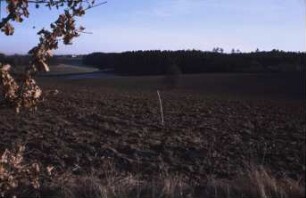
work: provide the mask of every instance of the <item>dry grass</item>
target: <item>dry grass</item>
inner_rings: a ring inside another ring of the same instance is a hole
[[[202,192],[205,196],[212,197],[248,197],[268,198],[275,197],[285,198],[298,197],[305,197],[305,189],[302,181],[296,181],[291,179],[287,177],[277,178],[272,175],[268,170],[261,167],[253,167],[244,174],[238,176],[232,180],[226,180],[210,179],[206,185],[207,186],[203,186],[204,192]]]
[[[245,174],[238,175],[234,180],[226,180],[214,178],[209,178],[205,181],[195,184],[189,183],[179,176],[159,176],[153,179],[149,178],[146,179],[131,175],[122,176],[116,175],[109,175],[101,179],[97,178],[94,173],[88,176],[72,176],[64,180],[60,179],[56,181],[51,186],[46,186],[43,196],[75,198],[97,198],[146,197],[155,198],[159,197],[172,198],[199,197],[222,198],[250,197],[259,198],[294,198],[305,197],[304,181],[296,181],[289,178],[277,178],[271,175],[267,170],[261,167],[249,169]]]
[[[153,198],[162,197],[176,198],[195,197],[226,198],[246,197],[267,198],[300,198],[305,197],[305,190],[304,186],[305,182],[303,177],[299,180],[294,180],[288,177],[276,177],[267,169],[261,166],[253,166],[244,172],[231,179],[221,179],[208,176],[205,180],[196,183],[190,181],[179,175],[171,175],[167,171],[152,178],[148,178],[143,175],[133,175],[130,173],[123,173],[117,170],[113,162],[106,159],[100,172],[94,169],[87,175],[76,175],[67,171],[61,174],[54,172],[48,167],[39,167],[37,163],[31,164],[25,164],[23,161],[23,155],[24,147],[22,146],[15,152],[5,151],[0,158],[0,197],[12,196],[23,197],[52,197],[75,198],[101,198],[140,197],[149,197]],[[40,171],[45,169],[47,171]]]

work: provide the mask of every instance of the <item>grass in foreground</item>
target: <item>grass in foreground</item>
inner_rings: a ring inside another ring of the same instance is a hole
[[[32,164],[27,164],[23,162],[23,155],[24,147],[20,147],[16,152],[5,151],[0,158],[0,197],[47,197],[80,198],[102,198],[110,197],[114,198],[121,197],[171,197],[175,198],[192,197],[202,197],[219,198],[242,197],[267,198],[271,197],[292,198],[305,197],[304,180],[295,181],[287,177],[276,178],[268,170],[261,166],[254,166],[230,180],[228,179],[221,179],[208,176],[206,179],[198,182],[191,182],[178,175],[172,175],[165,173],[152,178],[144,178],[140,176],[129,174],[122,175],[122,173],[116,170],[114,164],[110,163],[102,169],[104,177],[100,178],[95,176],[102,173],[96,173],[93,169],[91,174],[86,176],[82,175],[70,174],[67,172],[60,174],[52,171],[49,166],[45,170],[36,163]]]

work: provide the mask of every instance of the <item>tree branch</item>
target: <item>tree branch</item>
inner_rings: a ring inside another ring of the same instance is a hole
[[[28,3],[32,3],[37,4],[35,3],[40,4],[45,4],[50,2],[50,0],[28,0]],[[59,3],[63,3],[68,2],[68,0],[60,1],[62,0],[56,0],[58,1],[53,1],[54,4]],[[81,1],[77,0],[69,0],[69,1],[82,2],[89,2],[86,0],[79,0]],[[6,0],[0,0],[0,2],[6,2]],[[103,2],[106,3],[106,2],[107,1]]]
[[[1,22],[0,23],[0,29],[4,27],[12,18],[13,20],[13,13],[11,13],[6,16],[8,17],[3,18]]]

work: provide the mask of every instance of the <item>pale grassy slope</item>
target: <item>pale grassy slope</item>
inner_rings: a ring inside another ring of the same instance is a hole
[[[52,75],[65,74],[71,74],[88,73],[95,72],[99,70],[99,69],[91,67],[85,67],[72,65],[64,64],[58,64],[60,65],[56,65],[50,66],[50,70],[51,70],[48,74]]]

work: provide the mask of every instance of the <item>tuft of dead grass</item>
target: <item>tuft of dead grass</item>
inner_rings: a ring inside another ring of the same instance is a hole
[[[111,198],[146,197],[155,198],[159,197],[172,198],[198,197],[221,198],[234,198],[238,197],[257,198],[300,198],[305,197],[304,178],[299,180],[294,180],[286,176],[276,177],[268,169],[261,166],[253,166],[244,172],[231,179],[222,179],[208,176],[206,180],[192,183],[179,175],[170,175],[168,171],[153,178],[147,178],[143,175],[134,175],[127,173],[122,173],[116,169],[112,162],[106,163],[102,168],[103,171],[92,170],[91,174],[85,175],[76,175],[67,171],[61,174],[53,174],[53,167],[42,167],[35,163],[25,164],[23,158],[24,146],[20,146],[15,152],[7,150],[1,155],[0,162],[0,197],[10,197],[14,196],[21,197],[52,197],[75,198]]]
[[[305,197],[304,181],[296,181],[286,177],[280,178],[276,178],[267,170],[261,167],[251,169],[231,180],[220,179],[211,177],[204,181],[197,184],[189,183],[179,176],[162,176],[152,179],[139,178],[138,176],[128,175],[124,176],[114,175],[99,179],[93,175],[72,177],[70,181],[60,185],[61,187],[58,192],[59,197],[69,197],[74,198],[78,197],[83,198],[101,198],[108,197],[112,198],[131,197],[146,197],[155,198],[159,197],[172,198],[199,197],[220,198],[234,198],[238,197],[257,198],[300,198]]]
[[[268,198],[300,198],[305,197],[305,191],[304,184],[305,182],[301,180],[297,181],[292,179],[288,177],[277,178],[267,169],[261,166],[257,167],[253,166],[243,174],[242,174],[231,180],[224,180],[220,179],[210,178],[207,183],[196,188],[200,191],[196,195],[204,195],[208,197],[221,198],[233,197]]]

